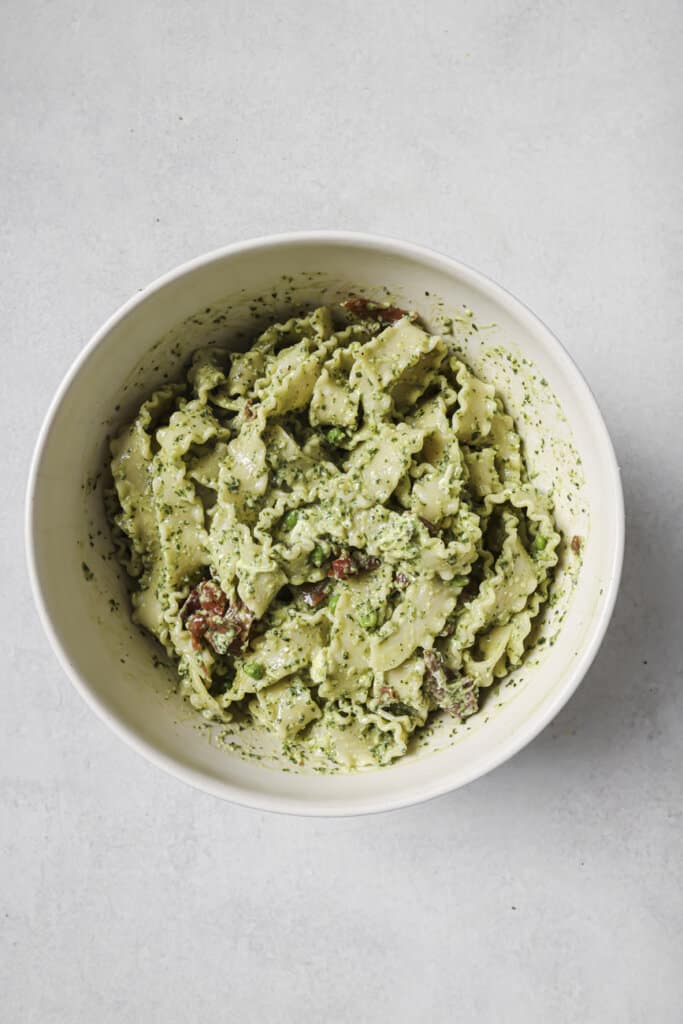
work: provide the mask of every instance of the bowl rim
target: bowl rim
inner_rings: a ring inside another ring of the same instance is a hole
[[[88,705],[113,732],[136,752],[172,776],[209,794],[252,809],[306,816],[342,817],[395,810],[442,796],[494,770],[532,741],[553,719],[578,688],[598,652],[613,613],[620,584],[624,553],[625,517],[622,483],[613,444],[595,397],[581,370],[555,334],[527,305],[488,276],[457,259],[426,246],[374,233],[322,229],[271,234],[239,241],[212,250],[179,265],[160,276],[121,305],[94,334],[72,362],[49,405],[34,448],[27,481],[25,508],[25,545],[29,580],[39,619],[61,667]],[[615,527],[613,555],[608,579],[588,631],[588,638],[565,685],[512,733],[508,739],[480,757],[466,770],[459,769],[456,780],[447,771],[403,793],[339,799],[304,799],[252,791],[179,762],[136,733],[93,692],[88,681],[70,661],[68,653],[52,623],[43,592],[37,558],[34,528],[37,483],[45,448],[60,405],[80,371],[115,326],[153,294],[187,274],[219,260],[249,252],[288,246],[294,244],[345,245],[413,258],[446,271],[487,294],[536,334],[540,334],[561,362],[563,370],[583,387],[582,402],[590,408],[592,428],[600,437],[609,468]]]

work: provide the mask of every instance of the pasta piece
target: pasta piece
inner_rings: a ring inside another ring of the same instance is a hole
[[[275,733],[283,740],[288,740],[302,731],[313,721],[321,717],[320,708],[313,699],[310,690],[302,680],[296,677],[291,680],[275,684],[259,691],[255,699],[249,706],[253,716],[270,731]]]
[[[430,708],[423,686],[425,671],[425,663],[422,657],[413,656],[389,671],[376,676],[374,687],[374,695],[379,711],[394,717],[407,717],[421,726],[426,721]]]
[[[231,693],[232,700],[239,700],[247,693],[254,693],[262,688],[303,670],[310,664],[313,653],[323,642],[324,632],[322,623],[309,621],[300,615],[293,615],[253,641],[248,657],[240,659],[237,665]],[[260,667],[255,674],[251,668],[255,665]]]
[[[331,699],[348,698],[365,700],[372,678],[370,666],[371,636],[370,630],[384,615],[391,582],[391,570],[385,566],[381,570],[367,573],[351,579],[336,588],[336,600],[329,642],[327,646],[314,654],[311,666],[311,679],[320,684],[319,692],[321,697]]]
[[[446,355],[447,350],[442,338],[427,333],[406,318],[395,325],[388,327],[360,349],[352,377],[371,382],[384,391],[390,391],[401,384],[412,383],[423,378],[426,373],[439,367]]]
[[[177,387],[168,386],[157,391],[141,407],[137,417],[120,435],[111,441],[111,470],[120,510],[116,516],[116,523],[130,541],[133,550],[145,565],[153,564],[158,556],[159,546],[157,519],[151,499],[153,478],[150,470],[152,459],[152,435],[155,422],[171,409],[173,402],[181,390]],[[136,576],[140,575],[139,564],[136,560],[135,567],[129,564],[129,571]]]
[[[417,516],[436,524],[457,513],[460,506],[460,495],[462,486],[463,470],[462,456],[458,442],[435,431],[427,435],[423,449],[425,460],[415,471],[416,480],[413,485],[410,506]]]
[[[229,360],[229,354],[225,349],[208,348],[198,350],[193,357],[192,364],[188,373],[188,380],[196,397],[205,405],[212,396],[212,392],[225,386],[227,380],[225,371]]]
[[[315,384],[331,346],[324,344],[333,332],[330,312],[322,307],[312,315],[313,337],[304,337],[301,341],[266,358],[263,378],[255,385],[255,395],[262,401],[267,415],[273,416],[304,409],[309,405]]]
[[[335,351],[323,367],[319,377],[314,386],[309,409],[309,420],[312,425],[334,425],[344,428],[354,428],[357,422],[359,402],[359,393],[351,388],[349,378],[355,359],[355,352],[351,349],[340,348]]]
[[[361,505],[383,503],[387,501],[410,464],[413,455],[421,447],[422,439],[419,433],[402,424],[383,424],[375,433],[356,448],[348,460],[345,477],[339,484],[350,500],[354,500]]]
[[[398,606],[387,626],[387,630],[382,632],[372,645],[370,659],[373,669],[385,673],[403,663],[419,646],[430,646],[434,636],[442,630],[448,616],[455,606],[456,598],[453,587],[437,579],[419,579],[406,588],[405,597]]]
[[[487,438],[491,430],[493,416],[496,410],[495,389],[490,385],[476,378],[465,365],[456,359],[452,359],[451,364],[460,388],[458,395],[459,406],[453,416],[453,428],[457,435],[459,441],[469,444]]]
[[[464,450],[464,460],[467,468],[470,487],[475,496],[482,498],[490,494],[499,492],[502,488],[502,484],[496,468],[496,449],[492,447],[488,447],[478,450]]]

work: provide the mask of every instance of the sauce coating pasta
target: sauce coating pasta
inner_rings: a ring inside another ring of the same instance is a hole
[[[449,338],[424,331],[414,314],[354,296],[339,307],[323,307],[268,328],[245,353],[210,347],[196,351],[184,381],[156,390],[111,445],[115,528],[125,539],[122,558],[133,583],[133,618],[160,641],[177,663],[181,690],[207,718],[226,721],[240,714],[277,735],[285,752],[298,762],[312,756],[340,769],[387,764],[407,753],[410,740],[438,712],[462,719],[477,712],[482,691],[521,663],[533,623],[547,600],[559,542],[549,499],[529,482],[515,425],[493,387],[472,374]]]

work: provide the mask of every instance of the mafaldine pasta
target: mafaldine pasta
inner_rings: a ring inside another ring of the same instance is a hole
[[[203,716],[224,722],[236,718],[275,733],[284,753],[298,763],[313,758],[340,769],[386,764],[406,754],[411,740],[436,713],[463,719],[477,712],[484,690],[522,661],[533,623],[548,598],[559,540],[549,500],[530,483],[514,423],[492,386],[476,377],[457,353],[453,339],[426,332],[412,313],[352,296],[347,302],[270,326],[244,353],[210,347],[196,351],[184,381],[156,390],[111,446],[113,516],[126,571],[132,579],[133,619],[156,637],[176,663],[181,690]]]

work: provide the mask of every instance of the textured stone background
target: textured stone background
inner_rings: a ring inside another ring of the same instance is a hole
[[[677,1022],[681,1020],[682,876],[681,749],[683,745],[681,455],[682,95],[683,16],[676,2],[312,2],[96,2],[5,0],[0,11],[0,233],[2,240],[2,558],[3,708],[0,720],[0,1018],[9,1022],[267,1021],[280,1022]],[[29,458],[47,403],[72,359],[100,323],[136,289],[183,260],[232,240],[308,226],[363,229],[423,242],[475,265],[518,294],[559,334],[587,376],[606,415],[622,466],[629,522],[623,588],[604,648],[574,700],[531,746],[489,777],[432,804],[373,818],[341,821],[300,820],[250,812],[190,790],[132,754],[88,711],[56,664],[33,611],[23,558],[22,503]]]

